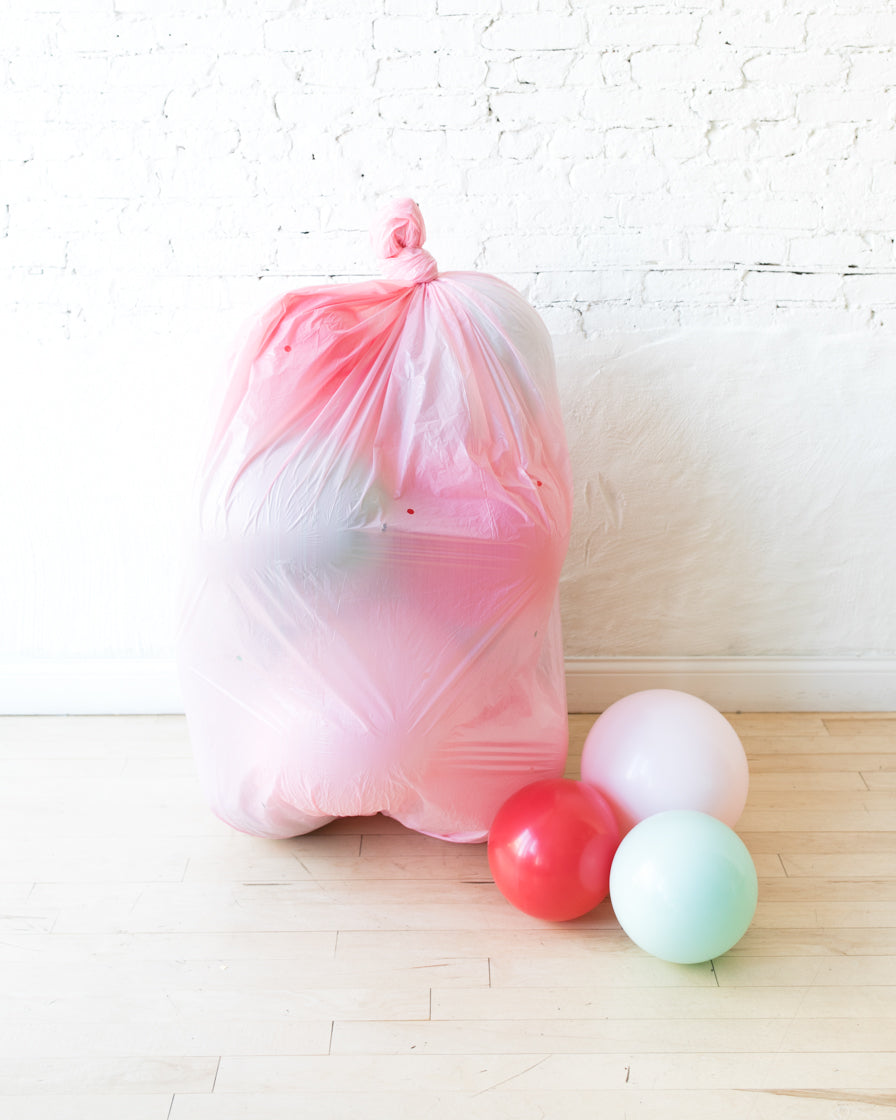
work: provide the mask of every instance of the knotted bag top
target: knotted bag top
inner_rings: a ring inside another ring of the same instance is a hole
[[[393,201],[379,213],[371,231],[371,239],[374,250],[382,260],[381,271],[386,278],[403,286],[409,286],[430,281],[438,277],[438,267],[432,255],[422,247],[426,237],[425,225],[420,209],[414,201],[406,198]]]

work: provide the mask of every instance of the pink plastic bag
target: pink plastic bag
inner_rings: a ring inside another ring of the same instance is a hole
[[[295,290],[275,302],[251,327],[232,366],[226,398],[201,475],[197,532],[178,644],[183,695],[202,787],[214,812],[236,829],[264,837],[304,834],[337,817],[384,813],[421,832],[457,841],[484,840],[497,809],[518,787],[562,773],[569,741],[557,591],[570,528],[572,486],[549,335],[538,316],[513,288],[493,277],[469,272],[437,274],[417,206],[406,199],[387,208],[374,234],[387,280]]]

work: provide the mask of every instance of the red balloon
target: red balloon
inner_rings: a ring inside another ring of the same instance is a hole
[[[551,921],[564,921],[579,917],[592,909],[608,895],[610,867],[621,837],[612,807],[596,788],[570,779],[544,779],[522,788],[504,803],[494,819],[488,838],[488,861],[497,886],[510,903],[531,916]]]

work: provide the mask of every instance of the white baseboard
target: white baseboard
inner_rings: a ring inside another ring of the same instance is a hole
[[[625,695],[647,688],[673,688],[692,693],[724,711],[896,711],[896,659],[756,658],[644,658],[571,658],[566,661],[569,711],[574,712],[598,712]],[[162,659],[72,660],[28,660],[0,662],[0,715],[83,714],[181,714],[183,706],[174,662]]]
[[[622,658],[571,658],[566,661],[569,712],[599,712],[623,696],[645,689],[670,688],[695,694],[722,711],[896,711],[896,659],[847,659],[764,657]]]

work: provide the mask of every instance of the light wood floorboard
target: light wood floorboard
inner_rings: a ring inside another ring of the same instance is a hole
[[[17,717],[0,721],[0,1115],[15,1120],[335,1120],[426,1116],[430,1120],[724,1117],[728,1120],[815,1120],[896,1117],[896,717],[891,713],[730,714],[750,760],[751,793],[738,829],[758,866],[761,899],[751,929],[729,953],[705,965],[675,966],[645,955],[620,930],[608,901],[574,922],[557,925],[532,920],[508,905],[490,878],[485,845],[453,845],[414,834],[384,817],[339,820],[316,834],[287,841],[262,841],[234,833],[210,816],[197,791],[184,719],[177,717]],[[569,776],[577,777],[582,744],[595,716],[572,715]]]

